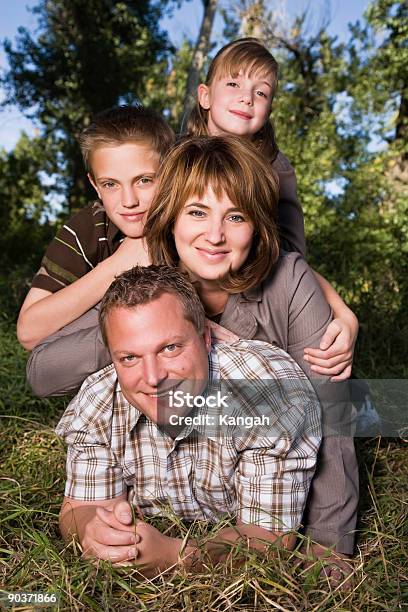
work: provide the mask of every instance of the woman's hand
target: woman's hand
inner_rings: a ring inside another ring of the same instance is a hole
[[[311,365],[311,370],[319,374],[330,376],[333,382],[346,380],[351,374],[354,352],[354,348],[358,333],[358,320],[352,312],[347,318],[336,318],[331,322],[322,338],[318,349],[310,348],[305,348],[305,360]]]

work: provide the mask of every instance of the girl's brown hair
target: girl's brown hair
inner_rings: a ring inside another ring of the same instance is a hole
[[[145,235],[152,263],[176,266],[179,262],[173,234],[174,225],[188,199],[194,196],[201,198],[210,186],[219,198],[224,192],[254,226],[253,242],[247,260],[238,271],[230,272],[226,278],[220,279],[220,287],[231,293],[238,293],[259,285],[269,274],[279,255],[279,237],[276,221],[278,196],[279,190],[277,180],[268,162],[261,157],[253,145],[247,141],[234,136],[216,137],[202,137],[186,138],[172,149],[164,161],[159,176],[157,191],[149,212],[145,227]]]
[[[250,75],[257,73],[261,76],[273,75],[273,95],[276,91],[278,79],[278,65],[276,60],[261,42],[255,38],[248,37],[234,41],[221,48],[212,61],[209,68],[205,84],[210,87],[214,80],[228,76],[237,77],[242,69]],[[275,132],[270,118],[252,138],[252,141],[265,158],[271,162],[275,159],[279,151],[276,141]],[[195,136],[208,135],[208,110],[202,108],[197,100],[187,120],[187,133]]]

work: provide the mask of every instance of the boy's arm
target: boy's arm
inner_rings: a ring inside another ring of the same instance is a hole
[[[354,347],[358,333],[358,319],[351,310],[344,302],[328,281],[317,272],[313,271],[326,300],[332,309],[334,317],[321,339],[319,349],[305,348],[305,358],[314,372],[332,377],[331,381],[342,381],[350,377],[354,351]]]
[[[115,277],[122,272],[137,264],[147,265],[147,255],[141,239],[125,238],[117,251],[83,276],[74,282],[54,293],[35,287],[31,288],[21,308],[17,324],[17,335],[20,342],[26,350],[31,350],[42,340],[56,331],[79,317],[99,302]]]

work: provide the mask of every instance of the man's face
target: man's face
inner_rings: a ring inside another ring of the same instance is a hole
[[[156,173],[158,169],[160,159],[158,153],[152,150],[151,146],[146,143],[127,143],[122,145],[100,147],[93,151],[90,158],[92,173],[88,175],[90,180],[103,204],[109,218],[126,236],[137,238],[142,236],[146,216],[155,193],[156,183]]]
[[[201,337],[191,322],[186,319],[182,304],[177,296],[167,293],[149,303],[132,309],[120,307],[111,310],[105,322],[109,348],[124,396],[134,406],[154,422],[160,425],[167,425],[171,414],[176,414],[175,408],[169,407],[169,392],[178,390],[195,395],[202,394],[208,378],[208,353],[211,347],[210,334],[208,328]],[[192,408],[178,409],[177,415],[188,413]]]

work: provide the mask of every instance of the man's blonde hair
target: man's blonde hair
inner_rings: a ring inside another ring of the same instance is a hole
[[[154,264],[178,265],[179,261],[173,234],[174,225],[187,200],[194,196],[201,198],[210,186],[219,198],[224,192],[243,214],[254,226],[253,242],[247,259],[238,271],[230,272],[226,278],[220,279],[220,286],[231,293],[237,293],[256,286],[264,280],[271,270],[279,255],[279,236],[276,223],[278,195],[279,191],[276,177],[267,161],[261,158],[258,152],[251,143],[237,137],[227,136],[223,137],[196,137],[185,139],[172,149],[164,161],[159,175],[157,191],[149,212],[145,227],[145,235],[151,259]]]
[[[278,80],[278,64],[274,57],[262,43],[255,38],[248,37],[234,41],[221,48],[212,61],[209,68],[205,84],[210,87],[214,81],[229,76],[236,78],[241,70],[251,76],[256,74],[262,77],[273,75],[273,96],[276,91]],[[252,138],[252,142],[269,161],[273,161],[279,153],[272,122],[269,118],[262,128]],[[208,111],[202,107],[197,100],[188,118],[186,133],[193,135],[208,135]]]
[[[136,266],[124,272],[115,278],[102,299],[99,314],[99,323],[103,339],[108,347],[107,320],[111,311],[117,308],[124,308],[132,311],[139,306],[147,304],[167,293],[173,295],[180,300],[186,320],[191,322],[199,335],[204,334],[205,320],[204,308],[191,282],[185,274],[173,267],[151,265],[146,267]]]

